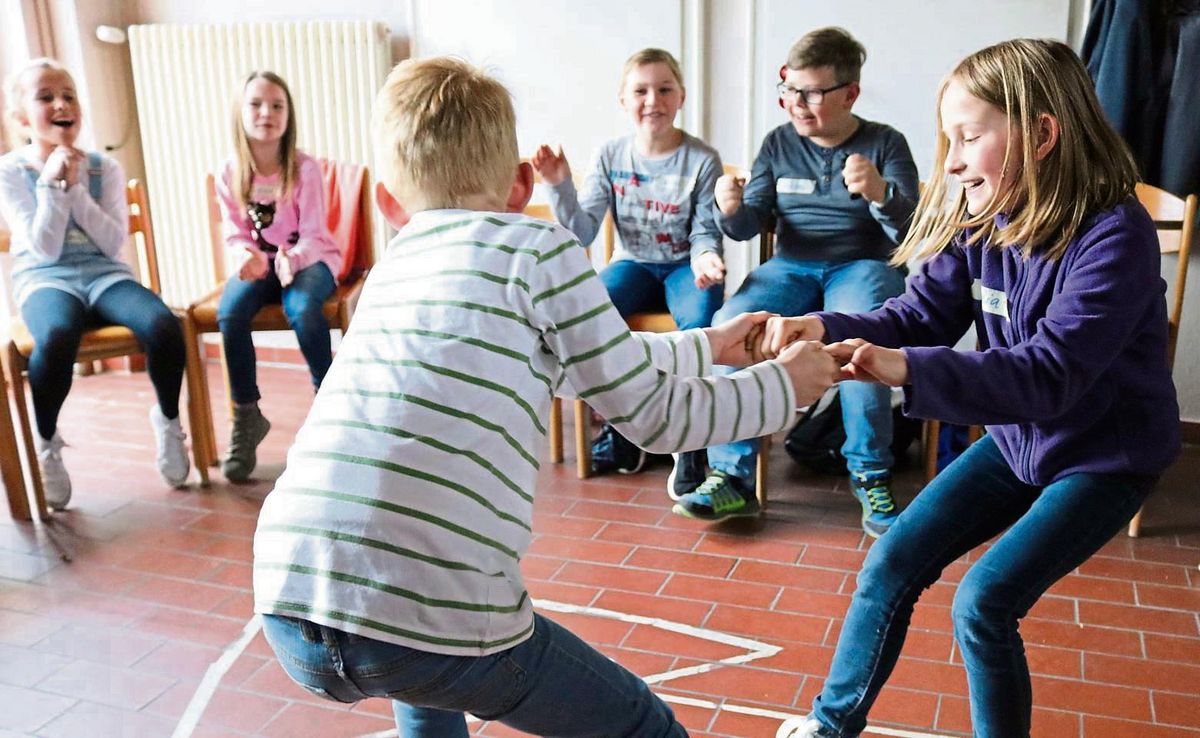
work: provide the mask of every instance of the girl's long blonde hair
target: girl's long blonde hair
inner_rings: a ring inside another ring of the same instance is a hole
[[[262,78],[283,90],[287,103],[287,124],[279,143],[278,161],[281,167],[281,199],[285,199],[292,194],[298,176],[297,163],[297,132],[293,100],[286,82],[272,71],[256,70],[246,77],[239,91],[233,113],[233,138],[235,151],[234,193],[242,207],[249,205],[253,178],[255,171],[254,159],[242,120],[242,109],[246,87],[255,79]]]
[[[71,77],[70,71],[58,61],[48,57],[38,57],[31,60],[14,70],[5,78],[3,92],[4,98],[2,107],[4,111],[3,127],[10,147],[14,149],[32,142],[26,127],[17,120],[18,111],[22,103],[21,99],[27,91],[22,85],[22,81],[29,72],[35,69],[49,69],[61,72]]]
[[[1114,207],[1132,194],[1139,175],[1129,148],[1107,122],[1095,94],[1093,84],[1078,56],[1066,45],[1054,40],[1018,39],[999,43],[966,57],[942,82],[938,92],[937,134],[934,175],[920,196],[912,227],[891,260],[901,265],[913,257],[926,258],[943,251],[964,228],[973,231],[967,243],[983,242],[992,247],[1018,246],[1027,257],[1037,251],[1051,259],[1060,258],[1086,218],[1096,212]],[[950,83],[958,82],[967,92],[1005,112],[1009,123],[1009,139],[1004,161],[1004,172],[1017,168],[1013,185],[974,216],[967,212],[965,195],[960,189],[952,198],[943,171],[950,144],[942,128],[940,104]],[[1039,116],[1052,115],[1059,124],[1059,138],[1052,150],[1039,161],[1036,156]],[[1002,228],[994,220],[1000,212],[1009,217]]]

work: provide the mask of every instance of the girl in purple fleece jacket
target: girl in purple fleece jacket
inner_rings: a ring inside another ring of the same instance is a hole
[[[917,597],[938,579],[944,567],[985,541],[996,538],[964,576],[952,605],[955,634],[967,672],[974,735],[983,738],[1029,737],[1033,693],[1018,624],[1044,591],[1094,553],[1128,522],[1179,450],[1178,408],[1166,358],[1167,319],[1154,224],[1133,196],[1138,173],[1127,147],[1106,123],[1085,70],[1071,48],[1053,40],[1011,40],[980,51],[962,61],[939,88],[937,164],[949,175],[924,189],[916,221],[893,260],[899,264],[915,256],[926,260],[903,294],[867,315],[822,314],[773,320],[763,340],[768,356],[795,339],[821,339],[844,362],[843,377],[905,388],[908,414],[966,424],[986,424],[989,432],[929,484],[867,555],[827,679],[809,717],[784,722],[777,738],[846,737],[861,734],[870,709],[897,661]],[[974,323],[981,350],[959,353],[949,347]]]

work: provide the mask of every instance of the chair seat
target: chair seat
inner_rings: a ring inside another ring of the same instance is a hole
[[[637,331],[659,333],[664,333],[676,331],[677,327],[670,313],[639,313],[629,317],[626,321],[631,331]]]
[[[124,326],[104,326],[86,331],[82,337],[76,361],[83,362],[141,353],[141,345],[132,331]],[[13,319],[10,324],[10,338],[18,352],[26,359],[30,356],[34,347],[34,341],[25,324],[19,319]]]
[[[217,317],[222,291],[218,289],[190,306],[189,310],[197,333],[219,332]],[[323,315],[332,325],[339,322],[339,309],[342,304],[348,302],[352,305],[364,281],[363,277],[359,276],[339,285],[334,292],[323,304]],[[251,323],[252,330],[284,330],[290,328],[281,305],[271,304],[263,307],[255,316]]]

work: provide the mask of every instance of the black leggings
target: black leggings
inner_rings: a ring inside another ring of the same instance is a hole
[[[31,390],[38,432],[46,440],[54,436],[59,413],[72,384],[73,367],[83,333],[87,329],[110,324],[123,325],[132,330],[145,350],[148,372],[162,412],[169,419],[178,417],[180,394],[186,355],[180,321],[154,293],[133,280],[124,280],[105,290],[91,308],[70,293],[54,288],[36,289],[21,306],[22,317],[34,340],[34,349],[28,362],[28,379]]]

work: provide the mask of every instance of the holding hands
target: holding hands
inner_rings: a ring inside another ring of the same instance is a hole
[[[799,404],[808,404],[819,399],[828,387],[841,378],[837,359],[818,342],[799,340],[789,345],[776,357],[780,366],[786,371],[792,384]],[[710,343],[714,363],[732,366],[745,366],[761,361],[765,358],[762,351],[768,323],[781,318],[765,311],[744,313],[717,327],[704,329]]]
[[[882,204],[886,196],[886,182],[872,162],[861,154],[852,154],[847,158],[842,173],[847,189],[850,193],[865,196],[871,203]]]
[[[906,356],[902,350],[883,348],[859,339],[849,339],[824,346],[823,351],[832,357],[841,366],[839,380],[851,380],[878,383],[893,387],[900,387],[910,382]],[[761,354],[768,358],[780,356],[795,342],[814,341],[824,341],[826,330],[820,319],[814,316],[788,317],[773,316],[766,322],[761,343]]]
[[[694,259],[691,264],[692,270],[695,278],[694,283],[697,288],[703,290],[715,285],[723,283],[725,276],[725,265],[722,258],[716,253],[711,251],[706,251]]]
[[[545,183],[555,187],[571,177],[571,171],[567,160],[560,145],[556,152],[547,145],[543,144],[536,151],[530,161],[532,166]]]

